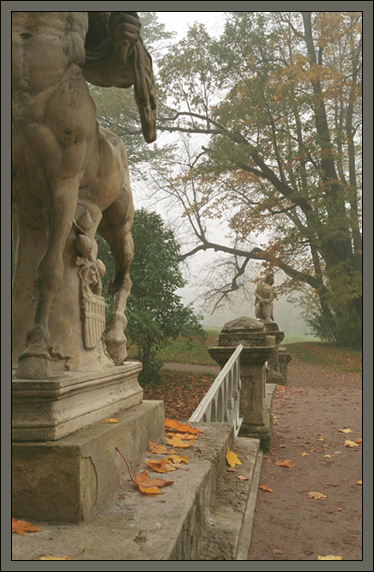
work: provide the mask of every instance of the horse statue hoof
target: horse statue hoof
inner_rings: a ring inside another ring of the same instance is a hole
[[[52,377],[52,370],[51,365],[50,358],[49,354],[45,354],[37,355],[25,355],[24,357],[20,356],[19,363],[15,375],[17,378],[26,379],[44,379]]]
[[[127,357],[126,337],[122,333],[122,335],[118,337],[114,336],[109,333],[105,338],[106,349],[110,356],[116,366],[123,364]]]

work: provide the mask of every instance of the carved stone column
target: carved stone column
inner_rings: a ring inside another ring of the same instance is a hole
[[[274,322],[268,321],[270,322],[261,322],[263,323],[269,338],[272,338],[272,342],[274,345],[274,349],[267,363],[266,374],[266,382],[280,385],[284,385],[284,379],[282,374],[280,370],[279,361],[279,346],[281,342],[284,338],[284,332],[279,330],[278,325]]]
[[[241,382],[240,405],[240,415],[243,420],[239,434],[255,438],[259,438],[263,449],[267,449],[270,444],[272,422],[271,424],[270,403],[272,392],[265,382],[265,363],[270,357],[274,349],[274,345],[269,345],[265,327],[260,321],[245,317],[241,317],[225,324],[220,333],[217,346],[209,348],[208,352],[222,368],[240,343],[244,346],[240,356],[240,374]]]
[[[284,380],[284,385],[287,385],[287,376],[288,364],[291,359],[292,359],[290,354],[287,350],[286,346],[279,345],[279,368]]]

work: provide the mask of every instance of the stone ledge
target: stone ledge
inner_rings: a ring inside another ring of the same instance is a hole
[[[13,377],[12,382],[12,439],[16,441],[34,441],[57,440],[111,416],[115,415],[119,411],[128,409],[142,402],[143,396],[143,391],[138,382],[138,375],[142,367],[140,362],[129,362],[121,366],[114,367],[102,372],[64,373],[45,380],[26,380]]]
[[[97,509],[112,498],[124,480],[128,479],[123,462],[114,448],[118,447],[125,456],[133,470],[148,447],[149,440],[157,442],[164,434],[164,410],[162,401],[143,401],[142,403],[116,416],[118,423],[99,422],[90,427],[55,441],[43,442],[12,442],[12,493],[13,517],[51,522],[79,522],[91,519]]]

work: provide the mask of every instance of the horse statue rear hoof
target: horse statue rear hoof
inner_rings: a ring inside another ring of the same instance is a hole
[[[35,355],[27,354],[23,356],[21,355],[19,359],[19,363],[16,372],[16,377],[22,379],[46,379],[51,377],[52,375],[51,361],[48,353],[40,353],[42,354]]]

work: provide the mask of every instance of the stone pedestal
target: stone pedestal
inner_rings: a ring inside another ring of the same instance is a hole
[[[287,376],[288,364],[291,359],[291,356],[286,347],[281,345],[280,347],[279,345],[279,368],[282,375],[284,381],[284,385],[287,385]]]
[[[260,321],[245,317],[241,317],[225,324],[219,336],[218,346],[209,348],[208,352],[222,368],[240,343],[244,346],[240,356],[240,374],[241,382],[240,405],[240,416],[243,420],[239,434],[255,438],[259,438],[263,449],[267,449],[270,445],[272,422],[271,424],[270,405],[266,400],[265,369],[265,362],[271,357],[275,345],[270,345],[264,325]]]
[[[268,343],[274,345],[273,351],[270,357],[267,362],[266,375],[266,382],[280,385],[284,385],[284,379],[280,370],[279,361],[279,346],[281,342],[284,338],[284,332],[279,330],[278,325],[274,322],[269,321],[263,322],[268,338]]]
[[[117,423],[97,422],[89,427],[54,441],[36,442],[13,442],[12,451],[12,513],[15,518],[30,519],[37,521],[73,523],[90,520],[98,509],[118,493],[121,483],[128,482],[129,477],[124,461],[116,450],[116,446],[125,457],[132,472],[137,471],[137,465],[147,449],[149,440],[156,442],[164,436],[164,409],[162,401],[144,401],[130,409],[116,414]]]
[[[143,398],[143,391],[138,382],[138,375],[142,367],[140,362],[126,362],[124,365],[110,368],[103,372],[61,372],[52,377],[45,380],[24,380],[13,376],[12,383],[12,439],[18,441],[33,441],[56,440],[89,426],[106,418],[112,417],[119,411],[123,411],[141,403]]]

